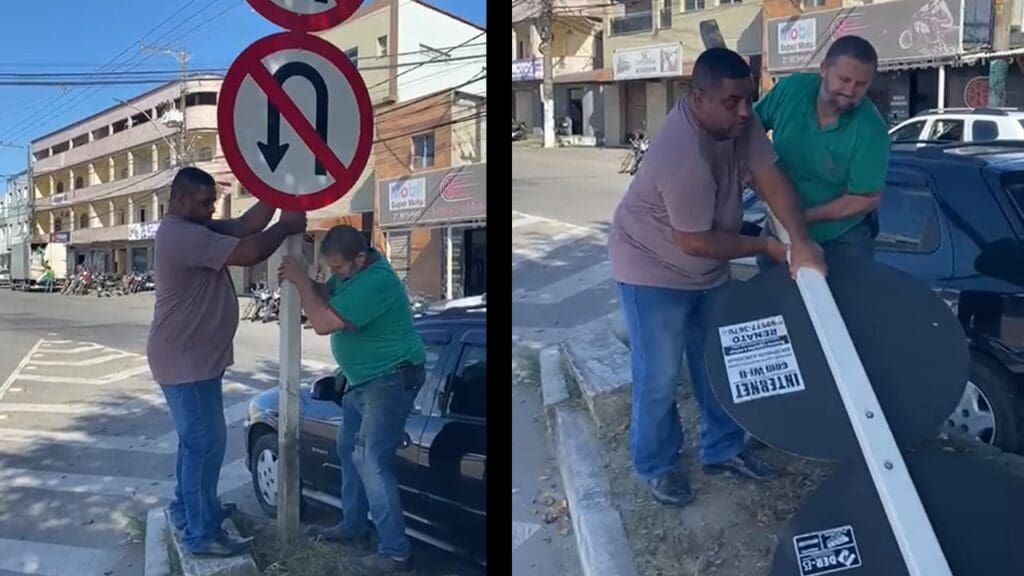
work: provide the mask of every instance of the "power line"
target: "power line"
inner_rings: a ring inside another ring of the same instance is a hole
[[[398,77],[413,71],[426,64],[439,58],[444,58],[446,62],[451,59],[448,55],[455,50],[464,46],[486,34],[486,31],[483,31],[478,34],[459,44],[447,50],[443,50],[444,54],[431,59],[425,62],[420,63],[416,66],[410,69],[397,74],[396,75],[367,88],[371,90],[388,83],[393,79],[397,79]]]
[[[114,63],[123,55],[145,40],[150,35],[198,0],[190,0],[179,8],[158,24],[152,28],[136,41],[124,49],[99,68],[102,70]],[[10,131],[19,126],[26,124],[31,125],[34,121],[46,114],[45,110],[41,113],[32,115],[4,131],[4,135],[13,136]],[[63,92],[52,102],[57,105],[69,92]]]

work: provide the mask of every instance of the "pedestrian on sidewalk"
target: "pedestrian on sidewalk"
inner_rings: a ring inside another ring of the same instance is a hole
[[[306,223],[304,212],[284,212],[277,223],[266,228],[276,210],[259,202],[238,219],[213,220],[217,192],[214,177],[199,168],[185,167],[176,174],[171,186],[170,204],[155,237],[154,272],[156,283],[156,302],[147,344],[147,355],[153,379],[162,387],[178,437],[175,495],[167,510],[175,529],[181,532],[183,549],[196,556],[231,556],[247,551],[251,540],[235,538],[222,529],[223,518],[233,510],[233,504],[219,502],[217,486],[226,446],[226,424],[223,412],[222,379],[226,368],[233,364],[233,339],[239,323],[238,301],[227,266],[252,266],[267,259],[279,247],[287,236],[304,232]]]
[[[342,403],[343,415],[337,439],[341,471],[342,522],[328,529],[310,528],[310,534],[341,543],[362,545],[369,534],[368,512],[378,534],[378,551],[361,559],[362,567],[380,573],[411,571],[411,555],[393,464],[416,395],[424,382],[425,347],[414,325],[410,303],[403,284],[383,255],[369,246],[361,231],[345,225],[329,229],[321,244],[321,256],[332,274],[325,285],[314,283],[306,266],[286,257],[279,270],[279,277],[296,285],[303,309],[316,334],[330,335],[332,353],[347,384]]]
[[[779,159],[779,165],[791,180],[798,193],[811,238],[821,244],[826,254],[847,253],[869,258],[874,258],[874,237],[877,233],[877,211],[886,179],[890,143],[886,124],[875,105],[865,97],[876,72],[878,57],[874,47],[864,38],[850,35],[836,39],[827,52],[819,72],[793,74],[779,81],[753,108],[765,128],[772,131],[772,142]],[[764,230],[766,236],[776,236],[770,217]],[[762,269],[775,264],[763,256],[757,261]]]
[[[634,471],[649,484],[656,501],[682,507],[694,498],[688,479],[678,467],[684,440],[675,398],[684,351],[702,420],[699,455],[705,473],[731,473],[740,477],[761,480],[774,477],[774,469],[744,449],[744,431],[724,410],[712,392],[705,367],[706,305],[711,294],[730,279],[730,259],[766,254],[779,263],[790,261],[793,272],[803,265],[825,270],[821,249],[809,239],[796,195],[778,166],[772,147],[750,104],[753,88],[750,68],[743,57],[726,48],[711,48],[700,55],[694,65],[691,94],[678,99],[615,212],[608,246],[613,276],[619,284],[631,346],[632,398],[630,441]],[[773,238],[742,237],[742,181],[749,176],[757,183],[757,190],[789,230],[792,242],[788,247]]]

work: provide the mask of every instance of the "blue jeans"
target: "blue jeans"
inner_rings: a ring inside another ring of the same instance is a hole
[[[696,402],[702,418],[699,446],[699,457],[702,464],[721,463],[743,452],[745,432],[724,410],[711,389],[707,373],[704,354],[707,329],[706,306],[711,291],[692,291],[642,286],[620,283],[624,313],[631,344],[632,396],[630,443],[635,472],[645,480],[655,479],[676,468],[680,459],[684,438],[676,401],[676,392],[685,351]]]
[[[416,396],[424,380],[423,367],[407,371],[405,377],[398,371],[352,388],[344,395],[342,403],[343,414],[337,437],[338,452],[341,468],[341,496],[343,517],[340,526],[341,532],[348,537],[359,537],[368,529],[366,521],[368,513],[377,531],[379,543],[378,553],[394,558],[407,558],[410,554],[410,544],[406,534],[397,480],[393,468],[393,462],[404,436],[406,423]]]
[[[175,495],[169,509],[172,520],[185,518],[185,527],[182,542],[187,551],[192,551],[207,544],[221,533],[223,518],[217,493],[219,477],[224,458],[227,438],[222,395],[222,376],[212,379],[185,384],[161,386],[178,436]]]

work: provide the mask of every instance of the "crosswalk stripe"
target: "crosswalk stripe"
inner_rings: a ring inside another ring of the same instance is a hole
[[[134,477],[112,476],[103,476],[5,467],[0,470],[0,493],[11,488],[32,488],[67,493],[105,495],[110,496],[130,496],[149,506],[157,504],[159,500],[170,500],[173,496],[175,484],[174,480],[153,480]],[[229,492],[251,482],[251,477],[243,458],[230,462],[221,468],[218,488],[220,493]]]
[[[83,360],[64,361],[48,360],[32,360],[30,364],[38,366],[57,366],[72,367],[91,366],[100,364],[114,360],[138,357],[139,355],[132,353],[119,351],[114,353],[101,356],[98,356]]]
[[[611,280],[610,262],[605,260],[575,273],[567,277],[545,286],[540,289],[520,293],[513,301],[516,302],[536,304],[555,304],[563,301],[575,295]]]

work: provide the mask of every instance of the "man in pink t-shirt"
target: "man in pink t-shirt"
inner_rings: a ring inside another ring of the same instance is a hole
[[[705,50],[693,66],[692,93],[676,102],[614,215],[608,246],[613,278],[619,283],[631,347],[632,375],[631,453],[636,473],[648,483],[657,501],[682,507],[694,498],[688,482],[677,468],[684,439],[675,400],[684,350],[702,417],[700,459],[707,473],[729,472],[745,478],[766,479],[775,474],[768,465],[744,451],[744,431],[726,414],[709,387],[704,359],[705,307],[709,293],[729,280],[729,260],[763,254],[782,264],[789,260],[793,271],[804,265],[826,270],[820,248],[809,239],[799,202],[787,178],[776,165],[777,156],[751,106],[753,87],[749,65],[741,56],[726,48]],[[790,233],[792,244],[788,247],[773,238],[742,237],[742,181],[752,175],[757,190]]]

